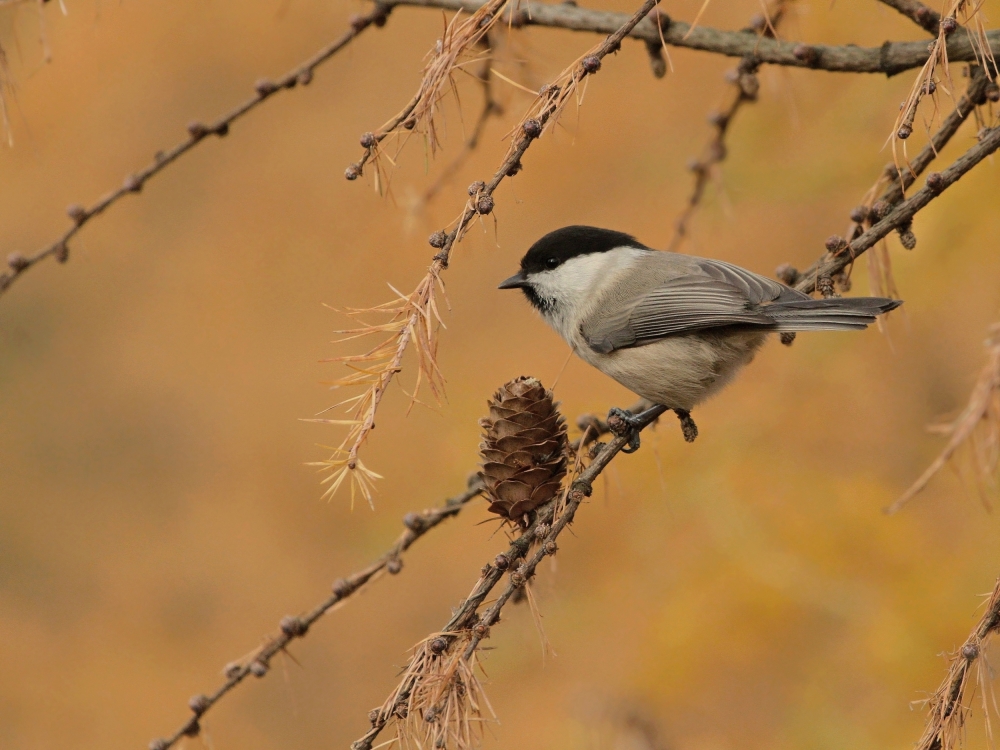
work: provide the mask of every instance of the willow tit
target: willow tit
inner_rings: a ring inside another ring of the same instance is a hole
[[[658,413],[672,409],[681,420],[686,440],[698,435],[689,411],[728,384],[742,367],[749,363],[770,333],[818,330],[861,330],[876,320],[876,316],[897,308],[903,301],[875,297],[814,299],[780,283],[725,262],[654,250],[621,232],[586,226],[569,226],[550,232],[535,243],[522,258],[519,272],[501,283],[499,289],[521,289],[531,304],[581,358],[643,398],[658,406]],[[618,408],[611,411],[631,429],[628,453],[638,448],[638,425],[649,423],[651,414],[643,420]]]

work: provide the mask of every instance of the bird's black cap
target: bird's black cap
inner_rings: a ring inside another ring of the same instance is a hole
[[[521,260],[521,273],[528,274],[551,269],[576,256],[604,252],[624,246],[641,248],[646,247],[632,236],[618,231],[582,225],[572,225],[555,230],[547,234],[534,243]]]

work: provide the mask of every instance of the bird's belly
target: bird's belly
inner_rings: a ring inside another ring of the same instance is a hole
[[[689,410],[722,389],[742,367],[749,363],[766,338],[767,333],[762,331],[707,331],[683,336],[669,337],[641,346],[617,350],[607,354],[599,354],[584,346],[579,349],[581,357],[638,395],[653,402],[673,408]]]

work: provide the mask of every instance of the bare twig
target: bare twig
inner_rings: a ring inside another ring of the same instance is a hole
[[[666,44],[740,58],[751,55],[761,63],[839,72],[897,74],[910,69],[922,67],[929,58],[927,41],[887,42],[880,47],[868,48],[851,45],[813,45],[762,38],[752,31],[727,31],[700,25],[694,28],[689,24],[679,21],[669,21],[660,11],[661,29],[651,20],[645,20],[629,32],[628,36],[659,45],[661,30]],[[621,26],[627,18],[626,14],[588,9],[567,3],[555,4],[522,1],[518,12],[519,24],[552,27],[585,32],[608,33]],[[473,12],[484,5],[483,0],[386,0],[390,6],[404,5]],[[948,59],[953,62],[977,62],[980,55],[967,34],[953,34],[948,38],[946,48]],[[1000,54],[1000,29],[985,34],[993,55]]]
[[[886,215],[866,231],[850,242],[844,242],[821,258],[802,274],[794,287],[801,291],[811,292],[817,289],[817,281],[835,276],[862,254],[891,232],[909,224],[919,211],[976,165],[1000,147],[1000,126],[981,131],[979,141],[944,171],[928,174],[925,186],[910,197],[891,208]]]
[[[686,205],[675,223],[675,230],[667,249],[671,251],[677,251],[688,233],[688,226],[702,199],[714,167],[726,159],[727,151],[725,136],[734,118],[744,104],[756,101],[759,88],[759,83],[756,74],[759,64],[753,55],[742,59],[738,67],[726,76],[733,88],[728,104],[722,109],[711,114],[708,119],[714,130],[712,137],[704,149],[701,156],[688,164],[694,175],[694,184]],[[777,0],[765,15],[757,16],[750,25],[761,37],[774,38],[775,32],[785,13],[786,0]]]
[[[52,257],[63,263],[69,258],[69,242],[84,225],[127,195],[140,192],[145,183],[210,136],[225,137],[234,122],[282,90],[310,83],[317,68],[332,57],[371,25],[383,26],[392,7],[378,2],[369,13],[352,17],[351,28],[340,37],[276,80],[263,79],[255,83],[255,94],[214,121],[207,123],[193,122],[188,125],[188,138],[168,150],[157,152],[153,162],[138,172],[127,176],[120,187],[108,193],[88,207],[75,204],[68,207],[67,212],[74,224],[52,243],[30,256],[14,253],[8,257],[8,270],[0,274],[0,294],[7,290],[13,282],[28,270],[47,258]]]
[[[917,750],[951,750],[960,746],[963,728],[971,709],[964,701],[974,666],[978,668],[978,680],[981,691],[988,732],[990,727],[988,697],[991,693],[989,683],[992,679],[991,669],[987,663],[984,652],[993,635],[1000,629],[1000,579],[998,579],[979,622],[958,652],[952,655],[948,675],[935,693],[928,701],[928,720],[924,732],[917,745]]]
[[[889,513],[894,513],[926,487],[931,480],[948,462],[961,446],[971,442],[976,472],[982,499],[989,508],[988,490],[996,485],[998,464],[1000,464],[1000,323],[991,327],[986,343],[987,361],[981,372],[967,404],[957,418],[949,424],[937,427],[935,431],[951,435],[944,449],[912,486],[885,510]],[[980,439],[976,440],[977,433],[982,433]]]
[[[616,436],[600,448],[589,465],[571,483],[568,491],[538,509],[530,525],[512,541],[507,551],[483,567],[480,577],[470,594],[433,639],[442,641],[431,650],[441,658],[454,643],[462,649],[453,654],[454,661],[471,665],[480,641],[488,635],[490,627],[497,622],[502,608],[520,588],[526,585],[543,557],[556,553],[556,539],[572,520],[581,503],[591,494],[593,482],[629,441],[627,433]],[[372,750],[372,744],[392,718],[405,719],[415,707],[409,702],[424,673],[426,650],[419,649],[405,671],[401,681],[382,707],[370,713],[371,729],[351,745],[352,750]],[[478,611],[488,595],[500,582],[507,570],[510,572],[507,585],[492,605],[479,616]],[[667,408],[659,406],[642,413],[643,420],[640,429],[654,422]],[[439,721],[438,711],[433,706],[423,715],[431,721]],[[527,555],[537,543],[534,553]]]
[[[186,736],[195,736],[200,732],[199,719],[228,693],[251,675],[261,677],[267,674],[272,657],[286,649],[292,640],[305,636],[311,626],[325,614],[359,591],[386,571],[392,574],[398,573],[402,566],[402,555],[419,539],[447,519],[458,515],[468,502],[479,496],[483,490],[482,482],[476,477],[471,480],[467,490],[447,500],[443,506],[419,512],[408,513],[403,520],[406,529],[388,550],[371,564],[347,577],[334,581],[332,594],[306,614],[296,617],[286,617],[281,620],[279,631],[267,637],[263,645],[241,659],[231,663],[225,667],[226,682],[209,695],[195,695],[189,702],[192,714],[170,737],[155,739],[150,744],[151,750],[167,750]]]

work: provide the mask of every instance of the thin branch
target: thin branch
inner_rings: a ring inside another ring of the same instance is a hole
[[[917,745],[917,750],[952,750],[960,745],[964,724],[972,708],[964,700],[974,666],[978,667],[978,680],[982,695],[989,733],[989,706],[986,701],[990,692],[989,683],[992,679],[992,671],[986,660],[984,652],[993,636],[1000,628],[1000,579],[998,579],[979,622],[958,652],[952,655],[948,675],[935,693],[928,701],[928,720],[923,734]]]
[[[726,31],[700,25],[695,27],[680,21],[670,21],[662,11],[660,16],[663,41],[671,46],[693,49],[734,57],[754,56],[761,64],[772,64],[837,72],[880,73],[890,76],[925,65],[929,55],[927,41],[887,42],[880,47],[870,48],[848,45],[814,45],[761,38],[752,31]],[[592,10],[566,3],[556,4],[522,1],[515,25],[537,25],[585,32],[608,33],[621,26],[628,17],[622,13]],[[387,0],[387,6],[403,6],[430,7],[473,12],[485,4],[480,0]],[[977,62],[977,52],[968,34],[952,34],[947,41],[947,56],[950,61]],[[630,31],[628,36],[654,44],[660,44],[660,33],[655,22],[647,19]],[[1000,29],[985,34],[993,54],[1000,55]]]
[[[930,34],[937,35],[941,18],[940,14],[930,8],[918,0],[878,0],[907,17]]]
[[[925,186],[910,197],[890,209],[886,215],[866,231],[849,243],[844,242],[840,248],[826,254],[802,274],[794,287],[800,291],[811,292],[817,289],[819,279],[828,279],[835,276],[862,254],[891,232],[908,225],[919,211],[976,165],[1000,147],[1000,126],[981,131],[979,142],[943,171],[929,174]]]
[[[262,677],[267,674],[272,657],[286,649],[291,641],[305,636],[311,626],[325,614],[380,576],[384,570],[394,575],[402,569],[402,555],[419,539],[447,519],[458,515],[467,503],[480,495],[484,488],[477,476],[471,481],[467,490],[447,500],[443,506],[416,513],[408,513],[403,520],[406,529],[386,552],[365,568],[334,582],[332,595],[302,616],[282,618],[278,631],[267,637],[264,644],[249,655],[226,666],[225,671],[227,681],[210,695],[196,695],[188,702],[193,714],[168,738],[154,739],[150,744],[150,750],[167,750],[186,736],[196,736],[200,730],[199,719],[228,693],[250,676]]]
[[[483,567],[480,577],[472,591],[440,631],[435,639],[445,643],[434,651],[443,654],[451,643],[467,643],[459,659],[469,664],[473,658],[479,642],[488,635],[490,627],[498,621],[502,608],[520,588],[527,584],[538,564],[545,556],[555,554],[557,538],[573,519],[581,503],[591,495],[594,481],[629,441],[628,434],[620,434],[602,446],[586,469],[573,480],[567,492],[539,508],[531,524],[511,542],[508,550]],[[407,669],[402,680],[383,706],[370,714],[371,730],[351,744],[351,750],[371,750],[375,740],[393,717],[404,718],[410,713],[407,704],[412,692],[419,685],[421,674],[419,670]],[[492,590],[499,584],[506,570],[510,570],[508,583],[494,603],[480,616],[478,610]],[[657,406],[642,413],[641,429],[653,423],[667,408]],[[537,542],[535,552],[528,558],[528,553]],[[432,709],[428,714],[433,721],[435,716]]]
[[[187,127],[189,138],[168,150],[157,152],[153,162],[141,170],[126,177],[120,187],[106,194],[89,207],[75,204],[68,207],[67,212],[74,224],[52,243],[30,256],[14,253],[7,258],[8,270],[0,274],[0,296],[4,293],[17,278],[46,258],[52,257],[63,263],[69,258],[69,242],[85,224],[106,210],[127,195],[139,193],[146,182],[212,135],[225,137],[234,122],[258,107],[267,99],[281,91],[310,83],[317,68],[332,57],[371,25],[384,26],[391,8],[387,4],[377,3],[369,13],[352,17],[351,28],[336,40],[321,49],[305,61],[276,80],[263,79],[256,82],[254,95],[210,123],[192,122]]]
[[[755,102],[759,91],[759,84],[756,73],[760,65],[753,56],[742,59],[736,70],[727,75],[733,90],[729,103],[724,109],[711,114],[708,119],[714,129],[712,137],[704,149],[701,156],[690,163],[689,168],[694,174],[694,184],[686,205],[675,223],[675,230],[667,249],[673,252],[677,251],[688,233],[688,226],[701,202],[714,166],[724,161],[727,155],[725,137],[732,122],[738,112],[745,104]],[[777,0],[767,14],[757,17],[751,25],[762,37],[774,38],[775,32],[785,13],[786,0]]]

